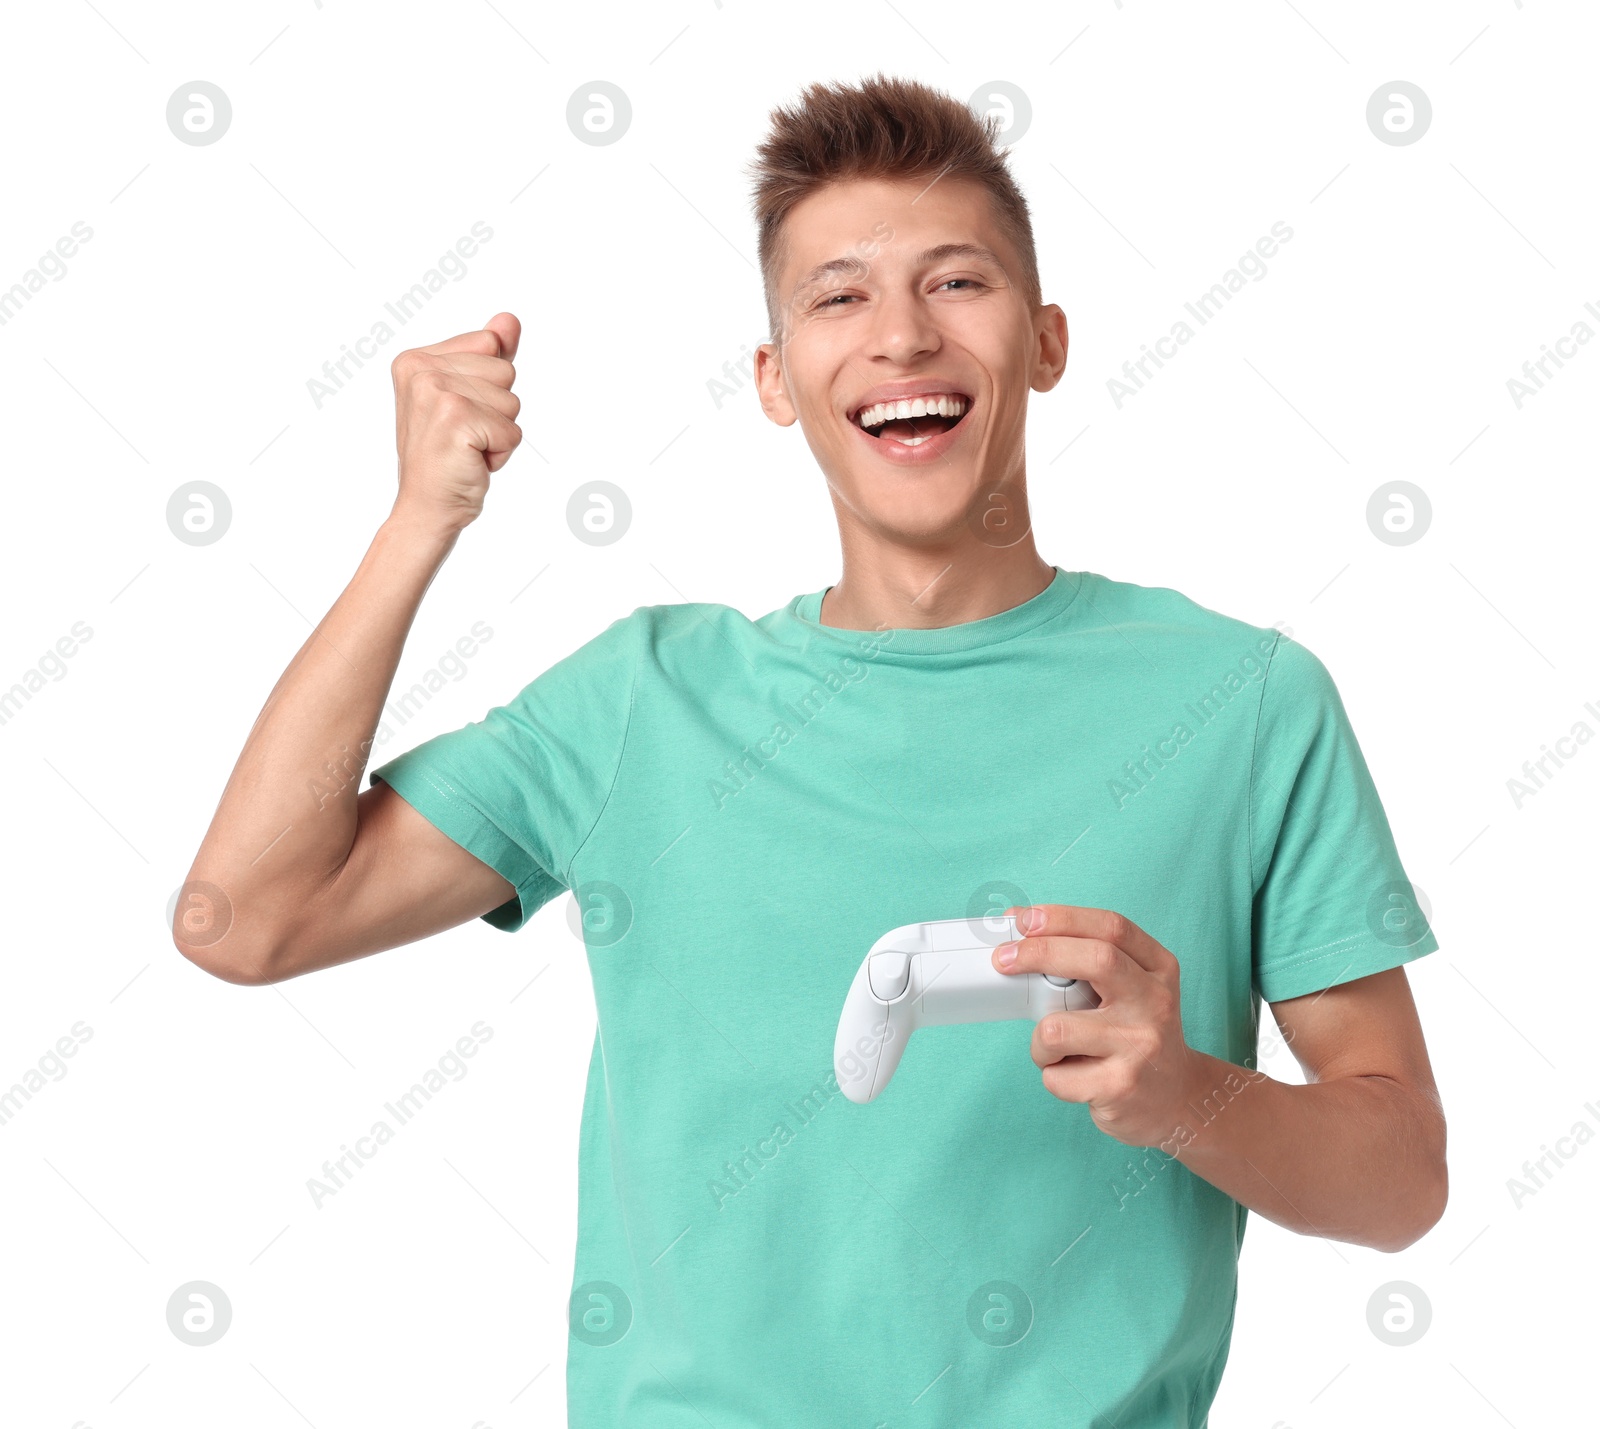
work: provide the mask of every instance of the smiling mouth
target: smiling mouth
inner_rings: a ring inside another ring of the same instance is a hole
[[[888,439],[904,446],[915,447],[958,426],[972,410],[972,400],[962,394],[940,397],[932,410],[928,410],[929,405],[920,399],[910,402],[876,404],[852,413],[851,422],[876,439]],[[916,414],[901,416],[899,412],[909,410]]]

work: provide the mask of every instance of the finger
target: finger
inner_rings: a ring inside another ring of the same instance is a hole
[[[501,332],[490,327],[461,333],[433,344],[422,346],[417,351],[436,355],[454,353],[473,353],[496,357],[510,357],[505,350],[505,342]]]
[[[507,359],[514,359],[520,342],[521,325],[519,320],[515,315],[508,312],[502,312],[491,318],[485,325],[485,329],[496,333],[500,340],[500,355]]]
[[[514,419],[520,411],[521,399],[517,394],[495,384],[476,381],[468,377],[442,372],[439,379],[439,390],[456,392],[504,416]]]
[[[451,354],[438,354],[436,360],[444,366],[433,370],[446,372],[468,384],[473,395],[484,395],[494,391],[509,391],[509,385],[496,381],[494,377],[473,375],[468,362],[475,355]],[[476,362],[494,361],[511,366],[502,359],[491,359],[476,357]]]
[[[482,452],[489,470],[493,472],[503,466],[522,439],[522,432],[515,422],[480,405],[472,414],[473,429],[470,443]]]
[[[503,405],[494,395],[507,393],[509,389],[493,380],[475,377],[471,374],[466,365],[470,360],[504,362],[504,359],[491,359],[474,355],[452,354],[439,354],[436,359],[444,365],[442,370],[467,385],[455,390],[464,390],[466,394],[499,410]]]
[[[1036,972],[1087,981],[1103,1001],[1131,999],[1136,993],[1146,973],[1128,954],[1114,944],[1097,939],[1034,935],[1010,944],[1001,944],[995,948],[992,962],[1002,971],[1012,974]],[[1016,950],[1015,960],[1008,966],[1000,962],[1005,950],[1013,945]]]
[[[1137,1030],[1122,1026],[1104,1010],[1094,1009],[1053,1015],[1040,1021],[1030,1042],[1030,1054],[1040,1069],[1064,1061],[1069,1065],[1085,1064],[1089,1061],[1104,1062],[1119,1054],[1123,1064],[1142,1063],[1156,1073],[1162,1070],[1151,1054],[1153,1048],[1149,1039]]]
[[[513,385],[516,375],[515,365],[506,358],[469,352],[456,352],[434,355],[436,363],[444,370],[483,383],[508,389]]]
[[[1041,1068],[1041,1079],[1046,1089],[1059,1100],[1066,1102],[1089,1104],[1102,1094],[1103,1074],[1101,1062],[1091,1059],[1062,1061]]]
[[[1052,1014],[1042,1019],[1035,1028],[1030,1045],[1030,1055],[1040,1069],[1069,1057],[1103,1057],[1111,1055],[1120,1049],[1115,1029],[1108,1024],[1104,1014],[1096,1010],[1081,1010]]]
[[[1078,906],[1045,904],[1018,907],[1006,910],[1016,914],[1019,929],[1032,936],[1053,935],[1095,939],[1116,945],[1147,971],[1155,971],[1176,961],[1173,954],[1130,919],[1112,910]],[[1037,924],[1042,913],[1044,922],[1036,927],[1026,921],[1031,910]]]

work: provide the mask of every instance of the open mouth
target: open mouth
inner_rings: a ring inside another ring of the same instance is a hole
[[[960,393],[937,393],[905,400],[869,404],[851,414],[852,422],[873,438],[890,440],[904,446],[916,447],[956,428],[971,410],[972,398]]]

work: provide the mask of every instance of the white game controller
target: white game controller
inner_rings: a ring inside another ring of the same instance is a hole
[[[1039,1020],[1050,1013],[1098,1007],[1100,999],[1088,982],[1039,973],[1003,974],[992,965],[993,947],[1022,937],[1012,915],[958,918],[903,925],[879,937],[865,956],[846,996],[836,1036],[834,1074],[847,1099],[865,1105],[885,1089],[900,1062],[909,1035],[919,1027],[1007,1020]]]

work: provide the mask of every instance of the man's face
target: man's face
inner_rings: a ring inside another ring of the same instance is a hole
[[[762,344],[755,360],[763,410],[781,426],[797,420],[829,483],[840,515],[887,536],[942,543],[972,530],[997,486],[1021,491],[1027,392],[1050,390],[1059,379],[1066,360],[1066,319],[1054,304],[1031,309],[1021,287],[1021,261],[994,219],[988,192],[971,180],[854,181],[832,184],[796,204],[785,223],[786,250],[776,284],[782,321],[781,345]],[[945,399],[904,418],[881,404],[920,398]]]

